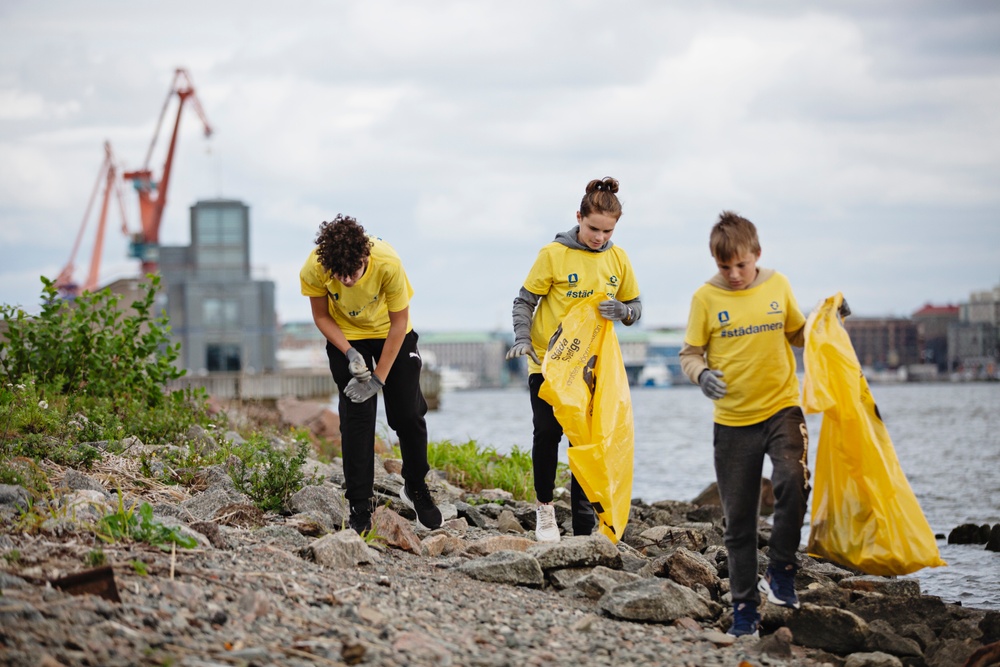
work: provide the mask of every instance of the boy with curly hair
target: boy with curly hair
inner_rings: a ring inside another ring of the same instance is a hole
[[[374,446],[378,391],[383,393],[388,424],[397,434],[403,461],[401,500],[415,511],[419,525],[436,530],[443,520],[424,479],[429,470],[427,455],[426,403],[419,384],[422,361],[417,348],[418,337],[409,319],[409,302],[414,292],[397,254],[387,242],[367,234],[354,218],[339,215],[332,221],[322,223],[315,239],[316,245],[300,272],[301,292],[309,298],[314,322],[325,337],[330,369],[339,390],[339,416],[347,500],[350,506],[349,526],[360,533],[370,530],[374,501]]]

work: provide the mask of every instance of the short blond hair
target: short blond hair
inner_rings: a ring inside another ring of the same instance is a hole
[[[747,219],[731,211],[723,211],[710,233],[710,249],[715,260],[726,261],[747,253],[759,254],[761,249],[755,225]]]

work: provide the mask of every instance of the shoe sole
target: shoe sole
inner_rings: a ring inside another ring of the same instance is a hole
[[[778,606],[793,609],[800,609],[800,603],[798,602],[790,604],[780,599],[774,594],[768,581],[762,577],[758,582],[758,590],[761,594],[765,594],[769,602]]]
[[[422,529],[430,531],[435,529],[427,526],[422,523],[412,501],[407,496],[405,492],[405,487],[400,489],[400,500],[407,506],[414,511],[415,517],[415,523]]]
[[[558,534],[552,538],[544,538],[539,536],[536,531],[535,536],[536,542],[543,543],[556,543],[560,542],[561,538]]]

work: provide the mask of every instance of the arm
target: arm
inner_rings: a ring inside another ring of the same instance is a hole
[[[623,302],[631,309],[632,314],[631,318],[621,320],[627,326],[631,326],[641,319],[642,309],[641,299],[637,297],[634,299]]]
[[[407,307],[400,311],[389,311],[390,328],[374,373],[383,383],[388,376],[404,340],[409,317],[409,308]]]
[[[324,296],[322,297],[310,297],[310,304],[314,322],[325,338],[344,354],[352,347],[335,321],[329,312],[328,305],[328,297]]]
[[[685,342],[679,354],[682,371],[694,384],[699,384],[699,377],[702,371],[709,369],[705,359],[705,354],[706,350],[704,347],[691,345]]]
[[[786,332],[785,336],[790,345],[797,347],[804,347],[805,339],[805,325],[793,332]]]
[[[506,355],[507,360],[526,355],[530,356],[536,363],[540,362],[533,348],[531,337],[531,326],[535,309],[540,298],[539,296],[522,287],[514,301],[512,315],[515,340],[513,345]]]
[[[309,297],[314,321],[318,328],[331,343],[347,357],[349,369],[353,377],[361,381],[366,381],[370,379],[371,373],[362,355],[347,340],[339,326],[329,313],[327,306],[327,297]]]

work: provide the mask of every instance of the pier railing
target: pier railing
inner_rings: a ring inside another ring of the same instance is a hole
[[[315,399],[329,399],[338,391],[330,373],[307,370],[283,370],[276,373],[251,374],[239,372],[214,372],[202,375],[190,374],[169,382],[166,388],[171,391],[189,388],[204,388],[208,394],[216,398],[228,400],[270,401],[282,398]],[[425,368],[421,374],[421,387],[430,409],[436,409],[439,400],[440,378],[436,372]]]

